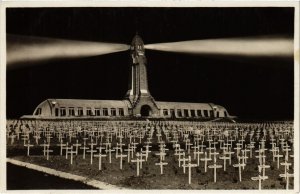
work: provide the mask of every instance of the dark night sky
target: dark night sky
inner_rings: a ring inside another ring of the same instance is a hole
[[[289,8],[8,8],[7,13],[7,33],[13,34],[93,41],[122,43],[129,44],[137,31],[146,44],[155,43],[213,38],[218,38],[252,36],[265,36],[282,35],[293,37],[294,27],[294,8]],[[260,58],[226,57],[182,54],[147,50],[149,85],[151,94],[156,100],[167,101],[200,102],[212,102],[226,107],[230,114],[249,119],[293,119],[293,109],[294,67],[293,58]],[[32,114],[34,109],[39,103],[48,98],[116,99],[122,99],[127,91],[129,68],[129,51],[99,56],[43,62],[42,64],[31,65],[21,68],[7,70],[7,118],[17,118],[25,114]]]

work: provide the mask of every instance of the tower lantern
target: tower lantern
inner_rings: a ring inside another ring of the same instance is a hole
[[[130,68],[131,69],[130,74],[129,80],[128,91],[125,97],[131,102],[133,114],[138,115],[140,114],[142,106],[148,105],[147,106],[151,110],[151,114],[158,114],[158,108],[154,100],[149,91],[148,85],[147,70],[147,62],[145,54],[144,43],[139,35],[135,35],[131,43],[130,52],[131,57],[132,61]]]

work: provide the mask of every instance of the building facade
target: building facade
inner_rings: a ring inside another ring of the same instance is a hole
[[[130,75],[127,94],[126,92],[124,100],[94,100],[72,99],[48,99],[39,104],[34,111],[32,115],[25,115],[21,118],[38,118],[42,119],[69,118],[69,119],[76,118],[91,118],[120,117],[137,117],[160,118],[220,118],[229,117],[227,110],[222,106],[211,103],[196,103],[174,102],[165,102],[157,101],[151,96],[148,85],[147,68],[147,62],[145,54],[144,44],[140,36],[136,35],[131,42],[130,53],[132,60],[130,68]]]

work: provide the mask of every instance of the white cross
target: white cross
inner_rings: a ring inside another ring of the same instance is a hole
[[[185,170],[186,166],[185,168],[186,162],[187,161],[190,159],[186,158],[185,157],[185,152],[183,152],[183,157],[178,160],[183,162],[182,166],[183,168],[183,172],[185,175]]]
[[[202,153],[199,149],[198,151],[195,151],[194,154],[195,155],[196,153],[197,157],[197,164],[199,167],[200,163],[200,154],[203,154],[203,151]]]
[[[131,150],[131,158],[135,157],[134,156],[134,152],[136,152],[136,147],[133,143],[130,148]]]
[[[213,168],[214,170],[214,182],[216,182],[216,169],[218,168],[222,168],[222,165],[217,165],[215,160],[215,163],[213,165],[209,165],[208,168]]]
[[[250,150],[245,148],[245,149],[240,151],[242,151],[242,154],[245,158],[245,163],[247,163],[248,155],[247,157],[247,152],[250,152]]]
[[[279,152],[279,148],[274,146],[274,148],[272,144],[272,146],[272,149],[268,150],[272,152],[273,162],[275,162],[275,156],[277,152],[278,150]],[[275,143],[274,143],[275,145],[277,144]]]
[[[115,150],[110,148],[108,149],[106,149],[105,152],[107,153],[108,151],[109,155],[109,163],[111,163],[111,152],[114,152]]]
[[[242,147],[239,146],[242,145],[238,143],[236,144],[237,146],[238,147],[234,148],[236,151],[236,155],[239,155],[239,153],[242,148]]]
[[[214,155],[214,161],[215,163],[217,158],[216,155],[219,155],[218,151],[217,153],[215,149],[213,153],[210,154],[213,155]]]
[[[146,162],[147,160],[150,152],[151,153],[150,149],[149,151],[149,147],[153,147],[149,145],[145,145],[144,147],[146,147],[146,151],[142,151],[145,153],[146,153]]]
[[[111,143],[109,142],[105,142],[107,143],[102,143],[104,144],[106,149],[108,149],[111,145]]]
[[[233,164],[233,167],[238,167],[239,169],[239,181],[241,182],[242,179],[241,174],[241,167],[243,167],[247,164],[242,164],[241,165],[240,160],[238,164]]]
[[[62,157],[62,153],[63,147],[67,145],[68,144],[63,144],[63,141],[61,141],[59,145],[58,143],[57,146],[60,146],[60,154]]]
[[[246,164],[246,158],[249,158],[245,156],[237,156],[238,160],[242,160],[242,164]],[[243,165],[243,171],[244,169],[245,165],[244,167]],[[260,164],[262,164],[261,162]],[[264,155],[264,157],[265,157],[265,156]]]
[[[104,151],[105,149],[105,147],[102,147],[101,144],[101,142],[98,148],[97,146],[96,149],[98,149],[101,154],[103,149]]]
[[[30,144],[30,140],[27,141],[29,142],[25,145],[23,146],[27,147],[27,156],[31,155],[30,154],[30,147],[34,147],[32,146],[34,145]]]
[[[212,159],[208,157],[207,156],[207,152],[205,152],[205,157],[200,159],[200,160],[205,162],[204,169],[205,167],[205,172],[207,172],[207,161],[211,161]]]
[[[132,146],[133,150],[134,148],[134,152],[136,152],[136,150],[138,143],[134,143],[136,142],[132,143],[131,142]],[[133,157],[133,156],[132,155],[132,157]]]
[[[184,156],[185,154],[185,152],[179,152],[177,153],[178,157],[179,167],[181,166],[181,156]],[[175,153],[174,155],[176,155]]]
[[[139,172],[140,166],[139,168],[140,162],[145,161],[146,160],[141,159],[143,160],[141,161],[138,156],[136,160],[131,160],[131,162],[136,162],[137,164],[137,176],[139,176]]]
[[[288,152],[292,150],[287,147],[284,149],[282,150],[285,151],[285,160],[288,161],[289,156]]]
[[[47,147],[46,151],[45,149],[44,151],[44,155],[47,154],[47,160],[49,160],[49,152],[53,152],[54,151],[49,149],[50,148],[50,144],[47,144],[46,148]]]
[[[284,163],[279,163],[285,167],[285,175],[287,171],[288,170],[290,165],[292,165],[292,163],[288,163],[286,160]]]
[[[265,175],[265,170],[266,168],[270,168],[270,166],[268,165],[263,164],[258,166],[259,167],[259,171],[260,173],[262,168],[263,171],[263,178]]]
[[[145,156],[145,161],[147,161],[148,154],[147,151],[143,151],[143,148],[141,148],[140,151],[140,155],[141,157]],[[164,158],[163,157],[163,159],[164,159]]]
[[[73,151],[73,146],[71,146],[70,151],[69,149],[68,153],[71,154],[71,161],[70,162],[72,166],[73,163],[73,154],[76,154],[76,151]]]
[[[165,163],[161,161],[159,163],[155,163],[155,165],[159,165],[161,170],[161,174],[163,174],[163,166],[168,164],[169,163]]]
[[[86,147],[85,144],[85,142],[82,148],[81,146],[80,149],[84,150],[83,151],[83,159],[85,159],[86,150],[89,150],[89,147]]]
[[[275,157],[277,158],[277,168],[279,169],[280,158],[284,156],[282,155],[280,155],[279,153],[274,156]]]
[[[97,157],[99,158],[99,170],[102,170],[102,157],[106,157],[108,155],[103,154],[99,151],[100,152],[96,155],[94,156]]]
[[[188,176],[189,180],[189,184],[191,184],[191,169],[192,167],[196,167],[198,165],[196,164],[191,164],[191,156],[189,156],[188,159],[188,164],[182,165],[184,167],[188,167],[189,171],[188,170],[189,174]]]
[[[120,158],[120,168],[122,171],[123,158],[127,157],[127,155],[123,155],[122,152],[116,157],[119,158]]]
[[[190,148],[193,148],[193,151],[194,159],[196,159],[196,152],[198,148],[199,150],[198,144],[197,146],[195,141],[194,143],[195,145]]]
[[[130,153],[133,152],[133,148],[130,147],[130,144],[128,144],[128,148],[124,150],[127,151],[127,155],[128,163],[130,163]]]
[[[218,158],[222,159],[224,162],[224,171],[226,171],[226,160],[229,160],[231,158],[229,157],[228,157],[224,155]]]
[[[65,148],[64,148],[66,151],[66,159],[68,159],[68,155],[69,151],[71,148],[72,147],[68,147],[68,142]]]
[[[160,161],[163,161],[164,157],[166,154],[165,152],[158,152],[160,153],[156,153],[154,154],[160,156]]]
[[[29,138],[29,135],[28,134],[24,134],[22,135],[23,145],[25,145],[25,140],[26,142]]]
[[[190,154],[190,150],[192,144],[193,146],[192,142],[191,144],[189,140],[186,144],[186,149],[188,150],[188,154]]]
[[[47,145],[45,140],[44,139],[44,144],[39,145],[42,146],[43,146],[43,154],[45,157],[46,153],[46,147],[48,144]]]
[[[259,152],[259,155],[254,157],[259,158],[259,164],[263,164],[264,163],[263,160],[267,157],[262,153],[264,152]]]
[[[117,146],[112,148],[116,151],[115,159],[116,157],[117,159],[118,154],[118,150],[120,150],[121,152],[122,147],[119,147],[117,143]]]
[[[208,150],[209,150],[209,158],[211,158],[211,154],[212,154],[211,150],[215,150],[216,149],[212,147],[209,147],[205,149]]]
[[[78,143],[78,140],[76,140],[76,144],[73,144],[74,147],[75,145],[75,150],[77,156],[78,153],[78,147],[82,145]]]
[[[250,143],[249,145],[248,143],[248,147],[250,150],[250,158],[252,158],[252,149],[255,148],[254,144]]]
[[[289,178],[294,177],[294,174],[289,174],[287,171],[285,174],[281,174],[278,176],[282,177],[286,179],[286,190],[290,189],[289,188]]]
[[[268,176],[261,176],[259,173],[258,177],[251,177],[252,180],[258,180],[259,182],[259,190],[261,190],[261,186],[262,180],[268,179]]]
[[[91,149],[86,152],[89,152],[90,154],[90,164],[93,164],[93,156],[95,152],[96,152],[98,151],[93,149],[93,145],[97,145],[92,143],[89,145],[91,145]]]
[[[137,153],[136,156],[139,157],[140,157],[140,169],[142,169],[142,163],[146,161],[143,159],[143,156],[145,156],[141,153]]]
[[[174,144],[173,146],[175,149],[175,154],[173,155],[177,155],[177,154],[181,149],[180,148],[180,144],[176,144],[178,143]]]
[[[231,157],[231,155],[235,153],[230,151],[226,151],[225,150],[224,155],[230,155],[228,156],[229,158],[229,165],[231,165],[231,160],[232,162]]]

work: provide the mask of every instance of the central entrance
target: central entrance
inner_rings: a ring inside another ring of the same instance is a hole
[[[152,110],[150,106],[148,105],[143,105],[141,108],[141,112],[140,112],[142,117],[146,117],[151,116],[152,112]]]

